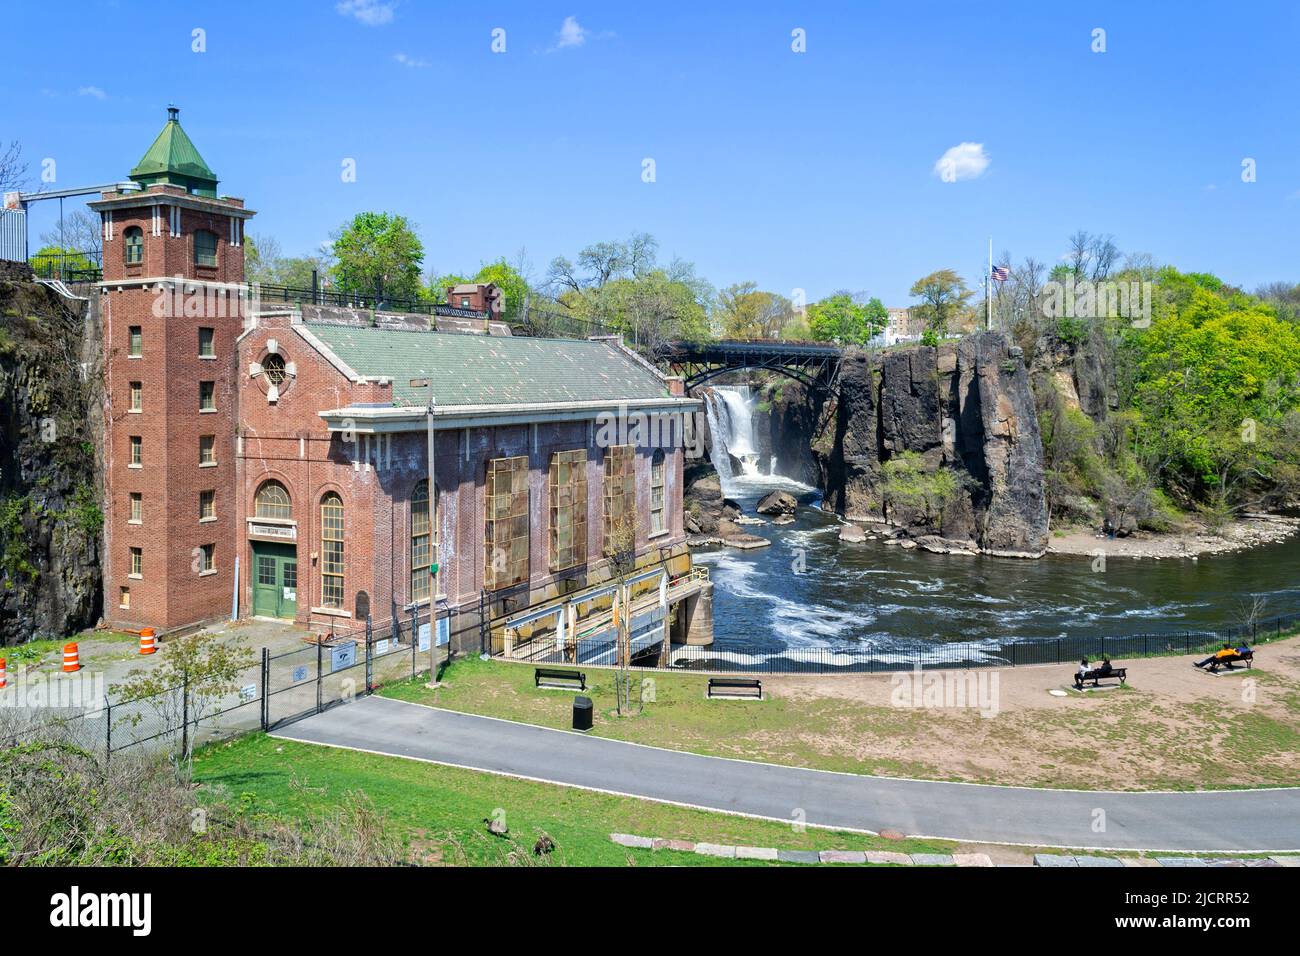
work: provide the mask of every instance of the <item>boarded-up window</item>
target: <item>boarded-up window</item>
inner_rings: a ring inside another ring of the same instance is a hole
[[[556,453],[552,456],[549,477],[550,524],[549,562],[551,571],[558,571],[584,563],[587,556],[587,542],[588,488],[586,476],[587,452],[584,448]]]
[[[634,549],[635,493],[634,465],[635,447],[630,445],[608,447],[604,459],[603,532],[603,550],[605,554],[625,553]]]
[[[527,581],[529,571],[529,523],[528,458],[523,456],[491,460],[488,465],[486,495],[485,548],[485,588],[493,590]]]

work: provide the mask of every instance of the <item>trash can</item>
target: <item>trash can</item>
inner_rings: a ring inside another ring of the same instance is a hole
[[[592,700],[586,696],[575,696],[573,707],[572,726],[574,730],[583,731],[589,731],[593,725],[593,707]]]

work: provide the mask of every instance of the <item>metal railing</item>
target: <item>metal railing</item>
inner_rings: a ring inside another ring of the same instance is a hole
[[[1051,664],[1072,665],[1085,658],[1121,660],[1210,652],[1225,644],[1266,644],[1300,628],[1300,612],[1273,618],[1250,625],[1204,631],[1108,636],[957,642],[918,642],[907,648],[884,650],[852,647],[807,647],[771,646],[719,641],[707,646],[673,645],[666,666],[652,649],[633,659],[631,666],[651,670],[697,671],[707,673],[828,675],[1007,667]],[[561,642],[551,634],[528,643],[529,663],[575,663],[591,666],[614,666],[615,642],[606,636]]]
[[[54,253],[38,254],[27,260],[36,278],[76,283],[88,283],[97,282],[102,279],[102,253],[98,250],[81,251],[69,250]]]

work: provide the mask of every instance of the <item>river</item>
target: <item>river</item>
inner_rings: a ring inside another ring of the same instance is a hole
[[[852,544],[838,541],[839,520],[815,508],[816,492],[782,479],[756,477],[732,482],[729,492],[750,516],[759,497],[774,486],[797,493],[801,503],[794,524],[746,526],[745,530],[771,539],[772,547],[746,551],[723,548],[697,549],[694,562],[708,566],[714,583],[714,632],[718,647],[741,646],[760,652],[796,648],[885,652],[911,650],[942,642],[1171,633],[1239,624],[1241,598],[1258,593],[1268,598],[1263,617],[1300,611],[1300,537],[1248,551],[1186,559],[1108,559],[1104,571],[1092,571],[1092,558],[1050,555],[1038,560],[942,555],[871,542]]]

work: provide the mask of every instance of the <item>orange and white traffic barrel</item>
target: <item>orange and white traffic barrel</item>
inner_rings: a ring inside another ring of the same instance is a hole
[[[150,655],[156,653],[155,634],[154,629],[150,628],[144,628],[140,632],[139,655]]]
[[[6,659],[0,657],[0,689],[6,688],[7,684]]]
[[[78,646],[76,642],[70,642],[64,645],[64,654],[63,671],[68,673],[75,672],[81,669],[79,658]]]

